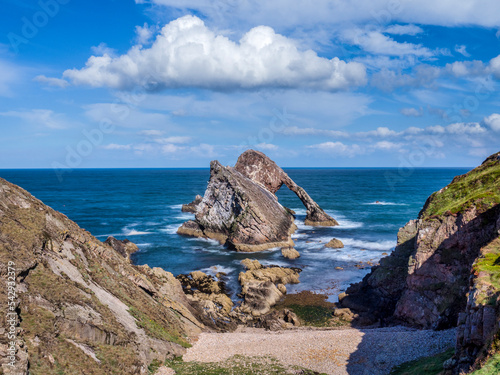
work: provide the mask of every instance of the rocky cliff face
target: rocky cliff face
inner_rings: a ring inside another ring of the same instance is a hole
[[[294,218],[291,211],[281,205],[275,195],[276,191],[284,184],[297,194],[307,208],[307,216],[306,225],[337,225],[336,221],[325,213],[309,196],[304,190],[293,182],[286,173],[265,155],[257,151],[249,150],[241,155],[235,167],[225,167],[215,160],[211,164],[210,180],[203,199],[196,204],[195,215],[195,220],[186,222],[179,228],[178,233],[184,235],[211,238],[238,251],[250,252],[263,250],[275,247],[292,248],[294,244],[290,235],[295,231]]]
[[[488,158],[481,166],[462,176],[457,176],[452,183],[429,197],[417,220],[410,221],[398,234],[398,245],[391,255],[383,259],[361,283],[351,286],[344,295],[339,296],[342,305],[363,313],[365,322],[373,322],[377,320],[401,321],[420,327],[439,329],[458,325],[457,358],[450,367],[454,373],[468,368],[496,330],[497,325],[500,288],[495,275],[500,271],[500,250],[497,245],[500,232],[500,152]],[[485,267],[485,256],[491,264]]]
[[[130,243],[111,239],[106,243],[102,243],[62,214],[51,209],[22,189],[0,178],[0,276],[3,285],[0,291],[0,339],[1,373],[17,374],[38,374],[80,373],[85,368],[88,374],[148,374],[147,366],[155,359],[162,361],[167,357],[181,354],[189,344],[189,337],[200,332],[203,326],[195,317],[179,282],[169,273],[161,269],[131,265],[128,255],[136,248]]]

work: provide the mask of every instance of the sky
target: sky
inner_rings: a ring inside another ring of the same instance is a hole
[[[500,148],[500,2],[496,0],[273,0],[99,0],[3,0],[0,22],[0,168],[53,168],[56,172],[68,168],[207,167],[214,158],[233,166],[239,154],[250,148],[262,151],[284,167],[474,167]]]

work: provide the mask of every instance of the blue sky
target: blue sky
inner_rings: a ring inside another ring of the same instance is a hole
[[[213,2],[198,0],[104,0],[100,1],[50,0],[32,1],[4,0],[0,17],[0,168],[191,167],[207,167],[210,160],[218,159],[225,164],[233,164],[240,153],[248,148],[259,149],[285,167],[438,167],[473,166],[500,149],[500,98],[498,92],[500,77],[500,3],[496,0],[332,0],[304,1],[225,0]]]

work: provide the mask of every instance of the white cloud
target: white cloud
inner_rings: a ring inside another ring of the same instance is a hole
[[[97,46],[93,46],[91,47],[91,51],[94,55],[99,56],[104,55],[108,55],[112,56],[115,55],[116,51],[108,46],[106,43],[101,43]]]
[[[321,135],[333,137],[346,137],[350,134],[344,131],[323,129],[309,128],[302,128],[295,126],[288,127],[284,127],[277,132],[286,135]]]
[[[384,32],[387,33],[397,35],[408,35],[413,36],[424,32],[425,31],[421,28],[415,25],[411,24],[407,25],[393,25],[385,29]]]
[[[58,114],[51,110],[43,109],[30,109],[32,110],[20,111],[14,111],[0,112],[0,116],[13,117],[18,118],[23,120],[31,125],[41,125],[46,127],[50,129],[63,129],[68,127],[68,122],[63,114]]]
[[[191,141],[191,137],[185,136],[171,136],[173,137],[161,138],[155,139],[154,141],[161,144],[183,144],[187,143]]]
[[[465,26],[476,25],[488,27],[500,27],[500,3],[496,0],[462,0],[459,7],[455,0],[409,0],[394,2],[389,2],[385,0],[352,0],[348,1],[328,0],[314,0],[314,7],[309,0],[276,0],[272,1],[264,0],[242,1],[229,0],[218,2],[211,2],[200,0],[150,0],[155,3],[185,10],[197,10],[213,20],[221,20],[236,25],[241,24],[245,25],[266,24],[282,28],[294,28],[298,26],[316,26],[320,24],[330,24],[337,25],[368,22],[375,24],[386,23],[401,23],[448,26]],[[137,3],[143,3],[147,0],[136,0]]]
[[[157,25],[151,25],[151,26],[146,23],[145,22],[143,26],[136,26],[135,30],[136,32],[136,42],[141,45],[146,45],[150,43],[154,35],[158,32],[159,28]]]
[[[380,137],[378,138],[392,137],[398,135],[398,133],[386,127],[379,127],[376,129],[371,131],[354,133],[356,137]]]
[[[180,147],[174,144],[165,144],[167,145],[163,145],[161,149],[163,153],[176,153],[184,149],[184,147]]]
[[[369,53],[380,55],[399,56],[413,55],[419,57],[429,58],[435,55],[436,53],[421,45],[406,42],[402,43],[397,42],[388,36],[379,31],[368,31],[365,29],[356,28],[354,29],[347,29],[342,34],[343,39],[352,44],[359,46]]]
[[[19,67],[4,60],[0,59],[0,96],[4,96],[9,97],[13,95],[12,87],[19,81],[22,75],[24,69]]]
[[[494,78],[500,79],[500,55],[491,60],[488,67],[488,72],[490,72],[496,77]]]
[[[403,145],[399,143],[395,143],[388,141],[382,141],[375,143],[373,146],[374,149],[378,150],[389,151],[400,150],[402,146]]]
[[[279,148],[277,145],[266,143],[262,143],[255,145],[256,148],[261,150],[268,151],[274,151],[278,149]]]
[[[458,135],[467,134],[471,135],[478,134],[483,134],[487,132],[488,131],[484,128],[478,123],[453,123],[455,124],[451,124],[446,127],[446,132],[449,134],[454,134]]]
[[[353,156],[364,154],[364,150],[357,144],[347,145],[341,142],[325,142],[320,144],[310,145],[306,148],[314,149],[338,156],[347,157],[355,157]]]
[[[44,75],[39,75],[34,78],[34,81],[41,83],[47,84],[47,85],[55,87],[64,88],[68,86],[70,84],[66,80],[58,78],[48,77]]]
[[[489,116],[485,118],[483,120],[486,125],[494,131],[496,132],[500,132],[500,114],[494,113]]]
[[[133,147],[130,145],[129,145],[111,144],[109,144],[102,147],[103,148],[109,150],[129,150]]]
[[[421,117],[423,114],[423,110],[422,108],[418,109],[414,108],[402,108],[400,111],[401,114],[408,117]]]
[[[466,57],[470,57],[471,55],[467,52],[466,47],[465,45],[456,45],[455,47],[455,51]]]
[[[165,133],[163,131],[157,130],[144,130],[138,133],[141,135],[150,136],[161,136]]]
[[[237,89],[251,89],[268,87],[289,88],[312,88],[331,91],[346,89],[366,83],[365,67],[359,63],[351,62],[347,63],[337,58],[329,59],[320,57],[312,50],[300,51],[295,41],[277,33],[271,28],[264,26],[255,27],[245,34],[237,44],[223,35],[217,35],[206,27],[202,20],[193,16],[185,16],[171,22],[164,27],[150,48],[135,46],[125,55],[114,57],[106,53],[101,56],[90,56],[84,68],[67,70],[62,75],[74,84],[125,89],[140,87],[151,89],[186,87],[194,87],[218,90]]]

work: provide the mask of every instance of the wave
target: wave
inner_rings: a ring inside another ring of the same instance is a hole
[[[154,245],[151,243],[136,243],[136,244],[139,248],[144,247],[150,247]]]
[[[151,232],[142,231],[138,231],[134,229],[128,230],[127,229],[129,228],[124,228],[123,231],[123,235],[126,236],[133,236],[142,235],[151,234]]]
[[[192,220],[194,216],[194,214],[188,213],[183,213],[179,215],[174,217],[176,219],[185,221],[188,220]]]
[[[305,208],[293,208],[292,210],[294,211],[296,215],[306,216],[307,212]]]
[[[183,205],[184,204],[178,204],[174,205],[170,205],[169,208],[171,208],[173,210],[181,210]]]
[[[381,251],[388,251],[393,249],[396,245],[396,241],[389,240],[371,241],[359,240],[347,238],[339,238],[344,244],[344,245],[362,249],[376,250]]]
[[[168,234],[177,234],[177,231],[180,226],[179,224],[171,224],[169,225],[168,225],[164,228],[160,229],[161,232],[164,232]]]
[[[383,205],[392,206],[408,206],[408,204],[404,203],[399,203],[380,201],[374,201],[376,202],[364,203],[362,204],[365,205],[380,205],[385,206]]]
[[[206,274],[214,276],[218,273],[221,272],[227,274],[229,274],[236,270],[234,269],[236,268],[224,266],[217,264],[219,265],[212,266],[208,268],[201,269],[201,271],[205,272]]]

